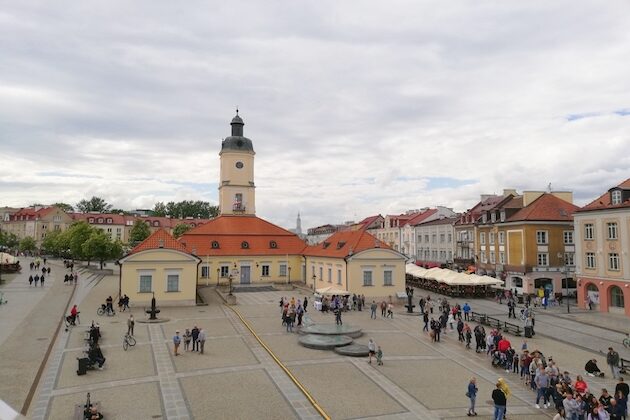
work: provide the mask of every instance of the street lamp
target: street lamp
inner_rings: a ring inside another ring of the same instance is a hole
[[[315,292],[316,288],[316,276],[314,273],[312,277],[313,281],[313,289]]]
[[[229,284],[229,291],[228,295],[231,296],[232,296],[232,285],[233,277],[231,274],[228,276]]]
[[[566,254],[558,253],[558,258],[562,261],[564,266],[563,268],[565,287],[566,295],[567,309],[567,313],[570,313],[569,292],[569,285],[567,276],[568,274],[568,270]]]
[[[217,286],[216,284],[217,288],[219,286],[219,282],[220,268],[217,268]]]
[[[292,267],[288,266],[288,284],[291,284],[291,268]]]

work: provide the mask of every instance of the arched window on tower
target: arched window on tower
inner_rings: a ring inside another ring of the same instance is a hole
[[[244,206],[242,193],[236,193],[234,197],[233,207],[233,211],[237,212],[241,212],[245,211],[245,206]]]

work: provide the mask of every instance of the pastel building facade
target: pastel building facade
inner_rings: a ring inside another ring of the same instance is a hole
[[[578,303],[581,307],[586,307],[587,296],[595,310],[630,315],[630,178],[604,193],[592,202],[576,211],[574,215],[575,226],[576,264]]]

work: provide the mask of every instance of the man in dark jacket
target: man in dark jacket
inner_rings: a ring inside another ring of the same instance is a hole
[[[504,393],[500,388],[500,384],[498,382],[495,388],[492,393],[492,398],[495,407],[493,420],[502,420],[506,409],[506,397]]]
[[[193,347],[192,351],[199,351],[199,344],[198,340],[199,334],[199,328],[195,325],[191,331],[192,340],[193,344]]]

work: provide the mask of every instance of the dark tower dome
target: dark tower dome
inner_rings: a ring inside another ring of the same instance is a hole
[[[253,145],[251,140],[243,136],[243,129],[244,123],[242,119],[238,114],[238,109],[236,110],[237,114],[232,120],[230,124],[232,126],[231,135],[223,140],[222,145],[222,151],[228,150],[241,151],[248,151],[253,152]]]

